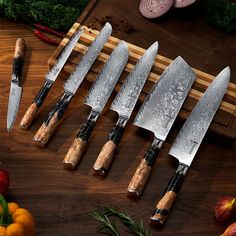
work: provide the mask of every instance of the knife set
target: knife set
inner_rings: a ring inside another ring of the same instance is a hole
[[[196,76],[191,68],[181,57],[177,57],[165,70],[143,103],[134,120],[133,124],[154,133],[155,138],[138,166],[128,187],[128,196],[140,197],[150,176],[152,167],[165,140],[192,86]],[[226,91],[230,77],[230,70],[228,66],[218,75],[205,92],[185,122],[174,142],[169,153],[180,161],[176,172],[169,182],[162,199],[158,203],[154,212],[150,219],[154,222],[164,223],[175,200],[185,175],[217,110]],[[102,148],[93,167],[94,175],[106,176],[126,126],[157,56],[158,43],[154,42],[147,50],[134,67],[123,84],[112,103],[110,109],[118,113],[118,119],[110,133],[106,142]],[[90,114],[80,129],[64,159],[63,164],[65,169],[76,169],[97,121],[105,106],[128,61],[129,53],[127,44],[122,40],[113,51],[90,89],[84,103],[91,107]],[[111,34],[112,28],[110,24],[106,24],[68,78],[64,86],[64,92],[39,129],[33,139],[36,145],[45,146],[56,130],[71,100]],[[64,48],[59,57],[57,62],[47,74],[45,83],[26,112],[20,123],[20,128],[27,129],[36,117],[49,91],[83,32],[82,28],[73,35]],[[15,109],[9,109],[16,114]]]

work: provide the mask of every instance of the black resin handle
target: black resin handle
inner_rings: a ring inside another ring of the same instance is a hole
[[[33,140],[34,140],[34,143],[41,146],[45,146],[48,142],[57,129],[57,128],[60,123],[60,121],[68,106],[73,96],[73,94],[68,93],[64,93],[50,113],[48,115],[44,122],[41,126],[39,130],[37,132]]]
[[[101,113],[99,113],[92,111],[91,112],[88,118],[81,128],[77,135],[77,136],[71,146],[64,159],[63,164],[65,169],[76,169],[81,158],[84,152],[87,145],[88,140],[91,135],[97,120],[100,114]]]
[[[113,160],[115,151],[118,146],[125,129],[125,126],[127,122],[127,119],[120,118],[117,123],[113,128],[110,134],[109,135],[108,141],[105,143],[93,167],[94,173],[94,174],[102,176],[105,176],[107,173]]]
[[[174,203],[183,181],[185,175],[189,167],[183,164],[179,164],[178,169],[170,180],[165,191],[163,196],[159,202],[157,203],[156,208],[153,213],[151,217],[151,221],[155,223],[163,224],[167,218],[172,207]]]
[[[128,187],[128,192],[129,196],[136,197],[141,197],[142,194],[148,180],[151,174],[151,170],[153,165],[154,165],[155,161],[162,146],[163,142],[163,141],[156,138],[155,138],[152,144],[149,148],[144,157],[137,168],[135,173],[132,178]]]

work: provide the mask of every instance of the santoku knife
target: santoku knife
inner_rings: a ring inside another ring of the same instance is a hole
[[[117,82],[127,62],[129,54],[127,44],[122,40],[117,47],[113,51],[105,65],[103,67],[101,72],[93,84],[86,98],[85,99],[85,103],[92,108],[87,120],[80,129],[80,130],[77,136],[69,150],[63,162],[66,169],[75,169],[85,149],[88,140],[92,132],[96,122],[101,113]]]
[[[46,118],[40,128],[37,132],[33,139],[35,144],[41,146],[45,146],[48,142],[58,126],[59,125],[63,115],[65,112],[72,98],[78,89],[83,80],[96,59],[112,32],[112,26],[107,22],[95,40],[88,49],[86,53],[82,58],[80,62],[76,67],[73,72],[65,83],[64,88],[64,92],[61,97]]]
[[[67,43],[59,56],[57,61],[55,65],[54,65],[45,76],[46,81],[36,96],[32,104],[30,105],[22,119],[20,123],[20,128],[27,130],[31,124],[35,119],[38,114],[39,109],[43,103],[52,85],[58,76],[64,65],[71,53],[76,44],[83,32],[83,30],[79,30],[73,35]]]
[[[10,92],[9,97],[8,109],[7,118],[7,127],[8,133],[12,128],[13,126],[18,113],[22,92],[22,86],[21,82],[22,78],[22,73],[23,63],[25,51],[25,43],[24,39],[20,38],[18,38],[16,42],[14,57],[13,64],[12,76]]]
[[[177,196],[177,192],[178,192],[180,188],[185,175],[192,162],[197,151],[218,108],[227,89],[230,77],[230,69],[231,68],[227,67],[219,74],[207,89],[202,97],[196,105],[184,124],[177,136],[170,150],[169,154],[178,159],[179,163],[177,170],[169,182],[164,195],[161,200],[157,203],[156,208],[151,218],[150,218],[152,222],[157,222],[163,224],[168,216],[172,206]]]
[[[140,197],[151,172],[152,167],[157,157],[157,155],[171,128],[194,81],[196,76],[190,66],[180,57],[179,57],[174,60],[164,72],[145,100],[136,117],[133,123],[138,126],[144,128],[153,132],[155,136],[154,140],[138,167],[128,187],[128,195],[136,197]]]
[[[140,94],[143,87],[152,67],[156,57],[158,48],[158,43],[156,42],[149,47],[149,48],[136,64],[134,68],[125,81],[112,103],[110,109],[117,112],[120,115],[116,124],[113,128],[106,143],[103,147],[93,167],[95,174],[105,176],[110,166],[114,156],[114,153],[120,141],[122,136],[125,129],[126,124],[130,117]]]

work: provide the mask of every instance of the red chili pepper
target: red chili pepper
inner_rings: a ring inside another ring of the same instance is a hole
[[[43,31],[55,36],[62,38],[64,38],[64,34],[58,32],[46,26],[44,26],[40,24],[34,24],[34,27],[38,29],[39,30]]]
[[[49,38],[44,34],[40,31],[38,30],[33,30],[35,35],[41,40],[46,43],[49,44],[57,46],[61,43],[53,39]]]
[[[9,185],[9,175],[7,171],[3,169],[0,169],[0,194],[3,194],[1,195],[6,196],[8,191]]]

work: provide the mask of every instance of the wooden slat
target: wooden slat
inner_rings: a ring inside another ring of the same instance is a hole
[[[210,128],[217,132],[233,138],[236,136],[236,122],[234,121],[236,118],[236,84],[229,83],[228,89]],[[81,55],[85,53],[99,32],[80,25],[79,23],[75,23],[67,35],[67,38],[64,38],[52,57],[49,60],[49,66],[54,65],[57,58],[63,48],[67,42],[69,37],[71,37],[75,31],[82,27],[84,28],[84,32],[75,48],[73,53],[63,71],[65,76],[69,75],[73,70],[76,64],[79,62]],[[201,97],[207,88],[214,79],[214,76],[199,70],[193,68],[197,76],[197,77],[185,103],[179,115],[182,119],[186,119],[187,115],[185,115],[190,113],[194,106]],[[159,80],[160,76],[172,61],[171,59],[158,55],[148,79],[149,83],[155,83]],[[130,72],[133,68],[135,64],[144,53],[146,50],[135,45],[128,43],[129,51],[129,60],[124,71]],[[120,39],[111,36],[108,41],[104,46],[102,51],[99,55],[97,59],[100,63],[104,64],[107,60],[111,52],[120,41]],[[95,68],[88,74],[87,79],[92,82],[100,70],[101,66]],[[150,90],[150,89],[145,86],[139,99],[142,101]],[[116,92],[122,84],[121,80],[116,87]],[[80,55],[80,57],[76,56]]]

